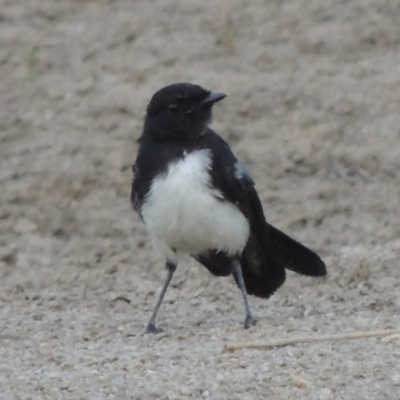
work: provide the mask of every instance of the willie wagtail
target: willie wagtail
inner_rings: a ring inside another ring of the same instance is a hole
[[[228,276],[232,274],[242,294],[246,313],[244,325],[246,329],[257,321],[251,314],[246,294],[267,298],[285,282],[285,268],[307,276],[326,276],[326,265],[315,253],[266,222],[262,206],[254,186],[254,182],[245,167],[238,162],[227,143],[216,133],[208,127],[211,121],[213,105],[225,98],[225,94],[209,91],[191,83],[177,83],[165,87],[154,94],[148,106],[136,161],[133,167],[134,176],[131,198],[134,207],[144,222],[154,245],[166,258],[167,277],[148,325],[147,332],[158,332],[155,321],[158,310],[182,254],[189,254],[216,276]]]

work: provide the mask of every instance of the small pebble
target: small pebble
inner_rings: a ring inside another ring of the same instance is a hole
[[[400,374],[397,374],[393,375],[391,379],[392,379],[393,384],[397,386],[400,386]]]
[[[299,388],[303,388],[301,389],[307,388],[310,384],[310,382],[299,376],[294,376],[292,379],[294,386],[298,387]]]

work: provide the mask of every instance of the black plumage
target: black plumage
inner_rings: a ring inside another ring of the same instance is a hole
[[[244,216],[249,228],[242,248],[239,246],[233,253],[231,249],[215,247],[197,249],[197,244],[193,242],[194,252],[190,249],[191,230],[180,232],[179,218],[191,219],[187,213],[183,217],[178,211],[176,216],[168,215],[172,234],[168,226],[163,230],[152,229],[150,233],[164,244],[165,240],[168,276],[147,330],[151,332],[157,331],[154,320],[166,290],[178,263],[173,254],[179,254],[179,243],[174,242],[174,232],[188,236],[189,249],[187,244],[181,248],[187,252],[216,276],[227,276],[232,274],[243,295],[246,308],[245,328],[255,323],[255,319],[251,315],[247,300],[246,293],[267,299],[285,282],[285,268],[307,276],[325,276],[327,267],[317,254],[266,222],[263,209],[255,188],[254,181],[246,170],[237,160],[226,142],[208,126],[211,120],[211,111],[213,104],[225,98],[225,94],[210,92],[196,85],[181,83],[168,86],[155,93],[147,108],[143,132],[139,140],[140,146],[135,164],[133,166],[132,204],[147,225],[157,226],[158,222],[151,220],[149,215],[158,215],[156,210],[147,211],[153,203],[174,202],[174,198],[167,198],[156,201],[151,196],[156,196],[154,193],[157,182],[167,182],[172,166],[179,166],[183,170],[188,155],[199,154],[198,160],[204,163],[204,171],[194,171],[192,175],[183,176],[198,176],[205,180],[203,192],[208,190],[214,199],[211,203],[215,210],[209,210],[212,213],[226,210],[220,206],[225,204],[229,208],[229,213],[233,207],[239,219]],[[200,224],[205,233],[210,233],[210,237],[217,227]],[[178,196],[176,201],[181,201],[183,205],[190,201],[190,196]],[[196,207],[193,212],[207,212],[201,208],[196,198]],[[232,230],[241,225],[232,222]],[[167,228],[169,237],[161,237]],[[190,188],[190,182],[181,182]],[[157,196],[163,196],[163,191],[157,192]],[[225,221],[229,233],[229,221]],[[198,227],[192,226],[195,231]],[[173,246],[167,243],[175,243]]]

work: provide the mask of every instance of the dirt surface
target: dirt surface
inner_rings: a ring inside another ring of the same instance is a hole
[[[288,0],[283,1],[119,0],[111,1],[0,0],[0,399],[55,399],[400,399],[400,337],[301,344],[268,350],[223,351],[225,343],[400,327],[400,173],[400,6],[397,0],[308,1]],[[188,81],[229,94],[215,109],[213,126],[231,144],[239,158],[251,169],[269,221],[317,251],[327,263],[329,274],[326,279],[311,279],[290,273],[286,283],[270,300],[249,299],[260,324],[246,331],[242,327],[244,315],[240,293],[230,278],[215,278],[192,261],[180,265],[158,319],[165,332],[156,336],[143,333],[164,275],[163,261],[152,249],[141,222],[129,204],[131,169],[145,108],[154,90],[176,81]]]

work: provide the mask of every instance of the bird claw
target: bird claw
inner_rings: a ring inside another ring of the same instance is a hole
[[[251,315],[247,315],[244,322],[244,328],[247,329],[257,324],[257,319],[255,318]]]
[[[163,332],[163,329],[155,326],[157,325],[153,324],[155,323],[150,322],[147,326],[145,333],[146,332],[147,333],[157,334]]]

